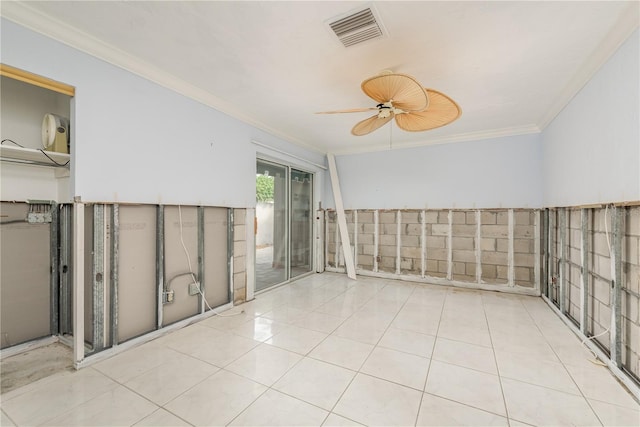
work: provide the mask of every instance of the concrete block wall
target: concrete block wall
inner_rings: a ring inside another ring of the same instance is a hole
[[[233,229],[234,233],[233,250],[233,272],[234,304],[242,303],[246,301],[247,266],[246,265],[246,226],[246,209],[233,209]]]
[[[640,256],[640,207],[626,208],[625,215],[625,238],[623,244],[623,275],[624,279],[622,287],[622,342],[623,348],[622,355],[624,364],[636,377],[640,378]]]
[[[613,213],[612,208],[585,208],[588,220],[586,226],[586,236],[582,236],[582,208],[561,208],[549,210],[550,222],[549,237],[551,241],[551,253],[549,253],[549,299],[560,307],[559,288],[565,285],[564,315],[580,327],[581,311],[580,293],[582,285],[582,274],[583,268],[588,277],[586,313],[587,323],[585,328],[587,335],[596,337],[592,339],[607,352],[611,352],[611,334],[613,293],[612,282],[614,277],[611,253],[614,249]],[[622,267],[621,298],[620,314],[621,318],[622,363],[625,370],[640,380],[640,206],[616,207],[622,211],[623,222],[621,226],[622,251],[621,258]],[[587,240],[588,248],[587,263],[583,265],[581,249],[583,238]],[[560,266],[565,265],[565,284],[561,283]],[[565,255],[563,259],[560,242],[563,233],[565,241]],[[562,210],[566,216],[566,229],[562,230]]]
[[[432,279],[453,283],[469,283],[481,285],[516,286],[534,290],[538,276],[535,272],[536,264],[536,248],[539,243],[536,226],[537,210],[503,210],[350,210],[345,212],[350,237],[355,245],[355,260],[357,270],[377,274],[395,275],[410,280],[414,278],[426,281]],[[340,271],[344,265],[340,261],[340,244],[336,231],[336,213],[330,209],[326,215],[326,247],[327,255],[326,268]]]

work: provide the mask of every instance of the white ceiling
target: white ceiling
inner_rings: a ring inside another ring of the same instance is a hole
[[[41,2],[13,3],[2,1],[2,15],[124,67],[286,139],[324,152],[345,153],[402,147],[537,132],[544,128],[639,23],[638,1],[566,2],[461,2],[393,1],[359,2],[330,1],[258,2],[233,1],[127,2]],[[360,92],[360,81],[386,69],[412,75],[425,86],[447,93],[463,108],[462,118],[448,126],[427,132],[409,133],[388,125],[365,137],[351,136],[350,128],[369,114],[315,115],[317,111],[374,106],[375,102]],[[389,36],[345,49],[328,27],[327,22],[337,16],[372,4]],[[67,25],[51,25],[51,18]]]

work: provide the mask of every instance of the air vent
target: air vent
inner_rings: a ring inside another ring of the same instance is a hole
[[[358,11],[340,19],[329,23],[329,25],[344,46],[348,47],[373,39],[383,37],[382,27],[377,20],[371,8],[366,9]]]

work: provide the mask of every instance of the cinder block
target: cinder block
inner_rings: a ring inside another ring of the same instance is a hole
[[[358,236],[358,243],[361,244],[371,244],[371,246],[374,242],[374,236],[370,234],[361,234],[359,235]]]
[[[420,247],[420,240],[418,236],[402,236],[400,240],[403,247]]]
[[[475,281],[477,264],[469,262],[464,265],[466,265],[465,270],[467,275],[474,278],[474,282]]]
[[[475,225],[476,223],[476,212],[474,211],[468,211],[465,213],[466,217],[466,221],[465,219],[466,224],[471,225]]]
[[[640,266],[629,264],[627,266],[627,270],[625,287],[633,292],[640,293]]]
[[[497,252],[502,252],[507,253],[509,250],[508,243],[509,243],[508,239],[496,239],[496,242]]]
[[[445,248],[446,244],[445,246],[446,238],[444,237],[432,236],[428,236],[426,239],[426,245],[427,249],[434,248],[438,249],[439,248]]]
[[[482,268],[482,279],[496,279],[497,277],[497,267],[494,265],[484,265],[483,263]]]
[[[497,212],[496,223],[498,225],[508,225],[508,212],[509,211],[505,210],[503,211],[499,211]]]
[[[448,271],[448,263],[445,261],[438,261],[438,272],[443,273],[447,273]]]
[[[397,226],[396,222],[391,224],[382,224],[380,225],[381,233],[379,234],[393,235],[393,236],[397,235]]]
[[[246,240],[246,226],[244,225],[235,225],[234,228],[234,241],[242,241]]]
[[[514,237],[517,238],[533,238],[534,232],[534,227],[532,226],[524,226],[516,225],[514,228]]]
[[[401,270],[407,271],[411,271],[413,270],[414,260],[410,258],[401,258],[401,266],[400,264]]]
[[[234,304],[241,304],[245,302],[246,300],[246,288],[244,288],[236,291],[234,291]]]
[[[453,250],[452,257],[454,261],[458,261],[465,262],[475,263],[476,259],[476,256],[475,251],[461,250]]]
[[[640,238],[632,236],[627,235],[624,241],[624,258],[625,262],[636,265],[640,265]]]
[[[381,211],[379,214],[379,223],[382,224],[386,224],[395,223],[397,222],[396,217],[396,211]]]
[[[430,224],[438,223],[439,212],[437,211],[425,211],[425,223]]]
[[[448,214],[449,211],[448,210],[444,210],[442,211],[438,211],[438,223],[443,224],[447,224],[449,223]]]
[[[625,224],[626,234],[632,236],[640,237],[640,207],[631,207],[627,209],[625,217]]]
[[[508,281],[508,267],[504,266],[497,266],[497,278],[506,282]]]
[[[408,235],[417,235],[415,236],[421,235],[422,231],[422,229],[421,224],[405,224],[403,227],[403,234]]]
[[[438,266],[438,261],[436,260],[427,260],[425,264],[425,273],[427,274],[430,272],[437,272]]]
[[[234,221],[234,225],[245,225],[246,223],[246,209],[239,208],[235,208],[237,209],[234,209],[234,216],[233,214]]]
[[[233,251],[234,256],[245,256],[246,254],[246,241],[235,241],[234,244],[234,253]]]
[[[434,236],[447,236],[449,232],[449,228],[448,224],[433,224],[431,227],[431,234]]]
[[[418,248],[400,248],[400,255],[404,258],[410,258],[421,259],[422,257],[422,251]]]
[[[383,256],[382,258],[381,256],[381,261],[379,264],[379,268],[395,269],[396,262],[396,258],[394,257],[387,257]]]
[[[517,253],[533,253],[534,251],[534,240],[528,239],[514,239],[514,252]]]
[[[362,253],[365,255],[374,255],[375,246],[374,245],[370,245],[366,244],[368,245],[362,245]]]
[[[481,252],[481,264],[503,265],[507,265],[507,260],[508,258],[506,253],[498,252]]]
[[[358,222],[361,223],[374,223],[374,213],[373,211],[365,210],[358,210]]]
[[[389,235],[383,234],[385,235],[380,235],[379,238],[380,245],[394,246],[395,248],[396,242],[396,235]]]
[[[529,211],[514,211],[514,221],[516,225],[532,225],[533,223],[531,220],[531,212]]]
[[[610,303],[610,282],[605,281],[598,278],[596,278],[593,282],[592,288],[592,292],[595,299],[601,303],[608,306]]]
[[[532,254],[514,254],[514,265],[520,267],[529,267],[533,268],[535,259],[535,256]]]
[[[472,225],[461,225],[455,224],[452,226],[452,230],[453,236],[466,237],[473,237],[475,236],[477,231],[476,226]]]
[[[599,311],[598,323],[606,328],[610,327],[611,319],[611,307],[600,304]]]
[[[482,211],[481,214],[481,224],[484,225],[494,225],[496,224],[497,216],[497,212],[493,211]]]
[[[610,252],[609,251],[607,240],[605,233],[593,233],[593,245],[591,249],[594,253],[608,257]],[[612,240],[612,236],[610,235],[609,239]]]
[[[453,211],[452,214],[452,223],[455,224],[466,224],[466,216],[465,212],[461,211]]]
[[[234,290],[244,289],[246,286],[246,275],[245,271],[240,273],[234,273],[234,281],[233,286],[234,284]]]
[[[452,273],[455,274],[461,275],[465,275],[466,267],[465,263],[463,262],[453,262],[452,265]]]
[[[371,223],[367,223],[365,224],[364,225],[364,233],[370,234],[372,235],[376,232],[376,228],[375,224]]]
[[[402,211],[401,214],[402,223],[405,224],[420,224],[419,213],[418,211]]]
[[[594,260],[594,266],[595,272],[601,276],[606,279],[612,279],[612,270],[611,261],[609,257],[597,255]]]
[[[483,237],[506,238],[508,238],[508,227],[503,225],[484,225],[484,223],[481,227],[481,236]]]
[[[452,239],[452,247],[454,250],[458,249],[469,250],[473,250],[474,248],[474,238],[468,237],[455,237],[455,235]]]
[[[532,269],[523,267],[515,267],[514,269],[515,281],[519,283],[532,283],[533,281]]]
[[[496,251],[496,247],[497,247],[496,243],[496,239],[492,238],[483,238],[485,237],[481,238],[481,250],[484,251]]]
[[[234,256],[234,273],[238,273],[246,271],[246,257],[244,256]]]
[[[393,246],[387,246],[381,245],[379,249],[379,255],[383,256],[384,257],[395,257],[397,252],[397,249],[395,245]]]
[[[436,260],[445,260],[445,262],[448,258],[448,251],[445,249],[440,249],[434,248],[432,249],[428,249],[427,254],[427,259]]]

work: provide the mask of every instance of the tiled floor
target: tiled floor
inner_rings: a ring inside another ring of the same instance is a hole
[[[147,426],[194,425],[352,425],[435,426],[460,425],[508,426],[539,425],[640,425],[640,406],[605,369],[590,362],[591,355],[540,298],[412,284],[364,277],[354,282],[341,275],[327,273],[308,277],[258,296],[256,300],[226,313],[245,311],[237,316],[213,317],[74,373],[56,375],[2,395],[2,425],[143,425]]]

